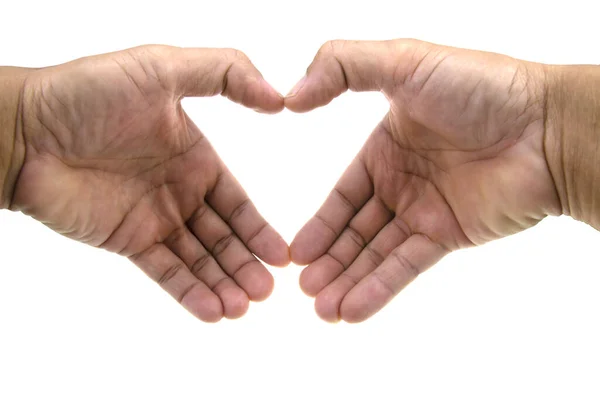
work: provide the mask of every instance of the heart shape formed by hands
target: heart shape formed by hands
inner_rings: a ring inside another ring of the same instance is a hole
[[[273,265],[302,264],[310,264],[301,274],[301,288],[316,299],[316,312],[325,320],[359,322],[374,314],[414,278],[450,251],[502,237],[532,226],[547,215],[560,214],[560,206],[544,154],[545,148],[543,66],[494,54],[450,48],[412,40],[380,42],[330,42],[321,48],[305,77],[285,99],[269,86],[244,54],[233,50],[183,49],[161,46],[146,46],[78,61],[29,73],[23,88],[15,157],[22,162],[10,208],[23,211],[68,237],[127,256],[199,319],[206,321],[240,317],[247,311],[249,301],[266,299],[273,287],[273,278],[254,255]],[[346,90],[384,92],[391,107],[320,209],[293,240],[289,251],[286,243],[261,216],[199,130],[180,107],[182,97],[222,95],[262,112],[294,111],[305,112],[326,104]]]

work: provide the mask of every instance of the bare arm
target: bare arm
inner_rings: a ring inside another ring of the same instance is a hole
[[[24,68],[10,67],[0,67],[0,208],[6,208],[10,206],[18,174],[24,158],[24,147],[21,139],[19,139],[20,129],[19,105],[22,91],[23,83],[29,70]]]
[[[563,212],[600,230],[600,66],[590,65],[549,67],[547,76],[548,112],[545,147],[547,160],[553,177]]]

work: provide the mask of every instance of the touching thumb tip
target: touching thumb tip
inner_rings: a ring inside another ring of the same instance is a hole
[[[305,85],[307,77],[305,75],[301,80],[297,82],[294,86],[288,93],[285,97],[288,98],[296,96],[298,93],[302,88]]]

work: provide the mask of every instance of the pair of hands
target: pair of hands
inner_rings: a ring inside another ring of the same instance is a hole
[[[244,54],[234,50],[185,49],[162,46],[146,46],[93,57],[30,72],[23,86],[17,144],[26,150],[11,205],[66,236],[128,257],[187,309],[204,322],[241,317],[251,301],[261,301],[271,294],[274,279],[255,255],[270,265],[309,264],[301,276],[301,288],[315,298],[317,314],[327,321],[361,322],[379,310],[415,277],[451,251],[496,239],[528,228],[549,214],[560,214],[560,204],[545,156],[544,66],[495,54],[444,47],[413,40],[378,42],[331,41],[323,46],[295,89],[285,99],[268,84]],[[181,108],[182,97],[224,95],[233,101],[262,112],[275,113],[285,108],[302,113],[326,104],[347,90],[383,92],[391,107],[317,213],[297,235],[290,247],[259,213],[202,133]]]

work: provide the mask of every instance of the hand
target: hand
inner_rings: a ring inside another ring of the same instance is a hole
[[[180,101],[185,96],[210,96],[222,94],[234,101],[263,112],[277,112],[283,109],[283,98],[265,82],[261,75],[244,55],[234,50],[184,49],[161,46],[145,46],[115,53],[81,59],[56,67],[38,70],[29,75],[23,87],[21,136],[18,140],[26,151],[11,208],[25,212],[65,236],[127,256],[194,315],[205,321],[239,317],[246,312],[250,300],[264,300],[273,289],[273,278],[252,252],[269,264],[283,266],[289,263],[288,246],[257,211],[242,188],[225,166],[204,136],[182,109]]]
[[[286,107],[293,111],[304,112],[326,104],[348,89],[356,91],[380,90],[389,98],[390,109],[316,214],[297,235],[291,245],[292,262],[310,265],[301,273],[301,286],[308,295],[316,296],[315,308],[320,317],[328,321],[344,320],[354,322],[365,320],[379,310],[412,280],[451,251],[482,243],[518,232],[534,225],[547,215],[560,214],[561,208],[545,156],[545,67],[495,54],[444,47],[411,39],[383,42],[331,42],[322,47],[302,80],[285,100]]]

